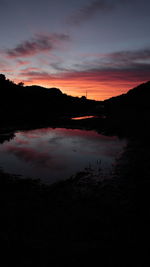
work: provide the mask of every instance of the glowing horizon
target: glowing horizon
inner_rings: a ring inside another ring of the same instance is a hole
[[[132,81],[116,82],[118,81],[105,83],[89,82],[79,81],[73,80],[67,81],[69,80],[55,80],[51,81],[47,80],[38,80],[34,79],[31,81],[27,81],[20,79],[14,79],[13,81],[16,83],[23,82],[25,86],[29,86],[36,85],[44,87],[49,89],[50,88],[54,88],[52,87],[58,88],[64,93],[71,96],[78,97],[87,96],[87,99],[91,99],[95,100],[102,101],[109,98],[120,95],[121,94],[127,93],[127,91],[139,85],[140,84],[148,81],[148,79],[145,79],[137,81]]]
[[[103,100],[126,92],[139,84],[150,80],[150,37],[149,32],[150,18],[149,14],[150,6],[150,1],[146,0],[142,1],[138,0],[127,1],[115,0],[80,0],[76,1],[56,0],[53,6],[49,0],[40,0],[35,4],[35,0],[28,0],[24,1],[14,0],[13,4],[3,0],[0,11],[0,32],[1,36],[0,53],[0,73],[5,74],[8,79],[18,82],[22,82],[26,85],[31,85],[35,84],[47,87],[57,87],[67,94],[79,97],[88,94],[89,99]]]

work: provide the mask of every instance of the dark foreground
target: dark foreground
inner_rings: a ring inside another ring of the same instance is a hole
[[[117,164],[111,179],[104,182],[95,183],[90,173],[80,173],[75,178],[50,186],[41,185],[39,181],[23,180],[0,172],[0,180],[1,226],[0,230],[1,242],[1,249],[0,266],[11,266],[20,267],[39,266],[43,267],[52,266],[63,266],[67,267],[78,266],[113,266],[117,267],[138,266],[149,266],[148,260],[150,213],[150,133],[149,129],[150,107],[149,103],[150,89],[150,81],[130,91],[126,94],[103,102],[104,110],[95,103],[84,99],[73,99],[55,91],[55,96],[43,103],[45,107],[43,113],[39,108],[43,89],[38,88],[39,96],[35,106],[34,112],[30,118],[33,107],[34,90],[32,94],[30,107],[26,113],[26,100],[24,106],[18,116],[18,110],[21,110],[22,103],[18,99],[24,99],[20,93],[20,86],[15,87],[17,97],[17,102],[21,105],[19,109],[10,98],[9,114],[4,101],[2,108],[8,115],[1,118],[1,127],[0,142],[12,138],[15,129],[26,129],[30,126],[37,128],[49,126],[94,129],[104,134],[124,136],[128,139],[128,144],[123,154]],[[70,121],[70,117],[75,115],[76,110],[80,111],[80,115],[100,114],[105,115],[106,119],[95,118],[91,121],[87,120],[80,122]],[[1,76],[5,88],[15,86]],[[59,102],[66,106],[66,113],[62,114],[63,106],[59,106]],[[27,101],[28,97],[28,88],[24,88]],[[56,109],[52,110],[55,104],[52,98],[56,98]],[[95,110],[95,113],[86,113],[87,110]],[[63,98],[64,102],[58,101],[58,97]],[[56,114],[58,105],[60,113]],[[53,121],[53,117],[57,117],[57,121]],[[72,111],[72,103],[74,103],[74,108]],[[66,119],[65,114],[70,114]],[[8,90],[4,90],[6,95]]]
[[[7,263],[11,260],[11,265],[18,266],[80,266],[137,266],[147,266],[147,259],[144,255],[140,260],[140,253],[141,247],[145,246],[149,225],[150,181],[149,183],[150,171],[150,142],[147,135],[133,137],[130,138],[127,146],[121,158],[116,167],[111,181],[95,183],[89,173],[80,173],[75,178],[50,186],[41,185],[40,182],[31,180],[23,180],[0,172],[0,179],[1,217],[2,224],[0,234],[2,247],[7,255],[1,258],[1,266],[11,266]]]

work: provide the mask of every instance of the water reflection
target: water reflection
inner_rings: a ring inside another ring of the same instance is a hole
[[[58,129],[46,128],[47,129],[42,129],[20,132],[15,132],[15,138],[5,143],[0,146],[0,165],[4,171],[34,178],[41,178],[44,182],[52,183],[62,179],[66,179],[77,172],[82,171],[89,166],[96,167],[97,162],[101,162],[101,166],[104,172],[110,172],[111,168],[122,149],[125,144],[125,140],[120,140],[116,137],[111,137],[100,135],[93,131],[65,129],[56,128]]]
[[[81,117],[72,117],[72,120],[81,120],[85,119],[94,118],[96,116],[83,116]]]
[[[97,116],[93,115],[95,116],[90,115],[92,116],[88,116],[74,117],[70,118],[73,120],[81,120],[88,119],[97,118],[106,119],[106,116],[103,115],[99,116],[101,115]]]

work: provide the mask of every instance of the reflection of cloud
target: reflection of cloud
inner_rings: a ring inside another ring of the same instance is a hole
[[[102,0],[94,0],[96,1],[92,1],[79,9],[73,14],[69,17],[68,22],[69,23],[71,23],[73,25],[78,25],[85,21],[86,21],[92,18],[95,14],[100,13],[105,13],[111,10],[113,7],[112,3],[108,2],[110,1]]]
[[[48,128],[40,128],[42,129],[37,129],[29,131],[18,133],[16,134],[17,138],[16,140],[21,138],[20,135],[28,139],[29,137],[29,141],[33,138],[42,138],[44,142],[47,141],[54,144],[60,141],[61,140],[65,140],[72,139],[72,142],[79,142],[80,138],[82,142],[82,139],[86,140],[86,139],[90,140],[91,139],[97,141],[97,140],[110,141],[110,142],[116,140],[116,137],[112,137],[101,135],[98,133],[94,131],[91,131],[75,129],[57,128],[58,129]]]
[[[48,136],[53,136],[53,130],[55,129],[51,128],[41,128],[39,129],[29,130],[16,133],[16,136],[19,137],[27,138],[28,140],[32,142],[33,141],[29,139],[37,139],[47,135],[48,134],[50,135]]]
[[[5,145],[5,152],[15,155],[18,159],[23,161],[29,164],[35,165],[37,169],[44,168],[49,169],[50,174],[56,171],[56,172],[63,171],[68,168],[67,163],[66,165],[65,161],[59,154],[53,155],[52,151],[51,150],[51,155],[47,152],[40,152],[31,147],[27,147],[11,145],[7,145],[6,147]]]
[[[26,145],[30,143],[26,140],[20,139],[16,137],[15,140],[16,144],[19,145]]]
[[[50,159],[50,157],[48,153],[46,152],[39,152],[36,150],[32,148],[22,147],[18,147],[11,145],[7,145],[5,149],[6,149],[6,151],[11,153],[15,155],[16,157],[20,158],[25,161],[28,162],[34,163],[42,165],[47,166]]]
[[[59,143],[63,138],[63,136],[55,136],[50,138],[49,139],[49,143],[51,144],[55,144],[55,145]]]
[[[46,35],[42,34],[38,34],[34,37],[29,40],[23,42],[17,45],[15,48],[9,49],[6,50],[6,55],[11,58],[26,57],[31,57],[36,54],[38,54],[44,52],[50,51],[57,48],[59,44],[63,41],[69,40],[69,36],[65,34],[59,34],[53,33],[55,34],[50,34]]]
[[[34,133],[34,131],[25,131],[27,132],[23,132],[20,134],[27,138],[31,139],[38,138],[38,136],[39,138],[38,133]],[[17,134],[18,136],[18,133]]]

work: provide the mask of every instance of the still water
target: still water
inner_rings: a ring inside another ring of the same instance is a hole
[[[107,174],[111,171],[116,161],[120,156],[126,143],[127,142],[116,137],[110,137],[98,134],[94,131],[79,130],[75,129],[51,128],[45,128],[33,130],[16,132],[14,139],[7,141],[0,145],[0,166],[4,172],[20,175],[24,177],[39,178],[43,181],[50,184],[70,177],[78,172],[83,171],[87,168],[93,168],[91,169],[101,168],[102,172]]]
[[[96,117],[97,116],[83,116],[81,117],[72,117],[72,120],[79,120],[88,119]]]

